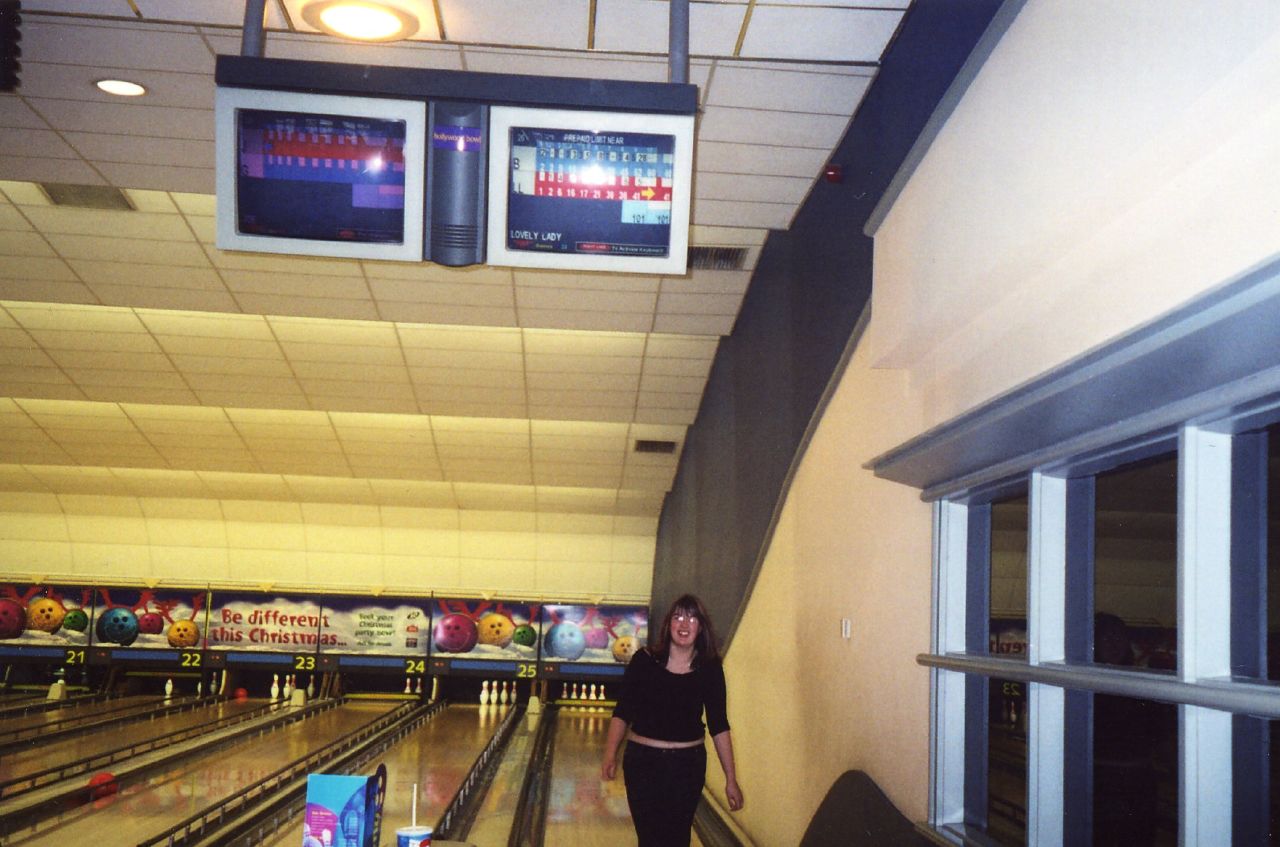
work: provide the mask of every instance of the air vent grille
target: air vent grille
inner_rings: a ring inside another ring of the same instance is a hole
[[[126,196],[120,189],[110,186],[83,185],[54,183],[40,183],[41,187],[52,203],[56,205],[90,209],[132,211],[134,207]]]
[[[674,454],[677,445],[676,442],[664,440],[637,440],[635,443],[635,452],[642,453]]]
[[[718,247],[694,246],[689,249],[688,254],[689,269],[716,270],[742,270],[744,265],[747,253],[747,248],[737,247]]]

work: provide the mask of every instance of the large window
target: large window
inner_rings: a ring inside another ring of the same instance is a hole
[[[1280,717],[1280,689],[1274,684],[1280,612],[1277,569],[1280,517],[1280,425],[1255,425],[1252,419],[1216,421],[1092,453],[938,503],[938,632],[934,655],[936,716],[934,818],[940,834],[956,843],[1110,845],[1277,844],[1280,794],[1273,722]]]

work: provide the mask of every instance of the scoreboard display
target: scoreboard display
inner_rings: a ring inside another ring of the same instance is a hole
[[[511,173],[506,246],[512,250],[610,255],[665,256],[669,255],[674,171],[674,137],[643,133],[598,133],[516,126],[511,131]]]

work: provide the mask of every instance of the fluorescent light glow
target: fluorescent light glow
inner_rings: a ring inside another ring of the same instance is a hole
[[[310,4],[303,9],[303,18],[314,27],[330,34],[355,40],[383,42],[405,39],[417,32],[419,21],[411,14],[398,8],[367,0],[322,0]]]
[[[96,82],[96,87],[106,93],[118,96],[132,97],[141,96],[147,93],[147,89],[139,84],[125,80],[113,79],[104,79]]]

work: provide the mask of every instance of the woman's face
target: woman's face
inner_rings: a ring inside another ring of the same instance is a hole
[[[699,631],[700,621],[695,611],[686,609],[677,609],[671,620],[670,635],[672,643],[681,647],[692,647],[695,643]]]

